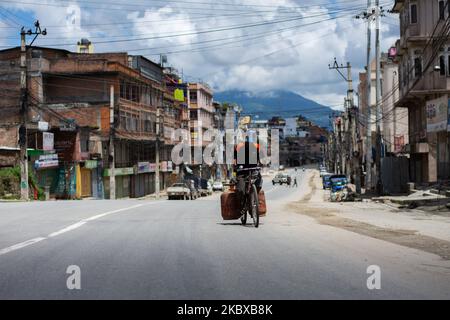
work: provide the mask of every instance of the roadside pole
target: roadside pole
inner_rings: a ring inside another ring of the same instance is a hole
[[[21,40],[20,61],[20,68],[21,72],[20,81],[20,108],[21,124],[19,128],[20,164],[20,188],[21,200],[25,201],[29,201],[28,161],[28,143],[27,139],[28,103],[27,69],[27,56],[26,35],[33,36],[34,37],[30,44],[31,47],[39,35],[46,35],[47,33],[46,29],[42,30],[41,29],[39,21],[36,21],[34,25],[35,27],[35,31],[30,30],[26,31],[22,26],[20,33]]]
[[[109,163],[110,171],[109,169],[110,200],[116,200],[116,191],[115,168],[115,140],[114,142],[115,134],[115,108],[114,85],[111,85],[110,90],[110,134],[109,139],[110,137],[109,144]]]
[[[366,193],[372,189],[372,133],[371,126],[372,128],[371,95],[371,28],[371,20],[373,17],[372,0],[367,0],[367,10],[360,15],[355,18],[360,19],[367,19],[367,45],[366,68],[366,134],[366,138],[365,165],[366,169],[365,186]]]
[[[160,136],[161,121],[160,116],[160,109],[158,105],[157,110],[156,127],[155,156],[156,167],[155,170],[155,194],[157,199],[159,199],[160,195],[160,140],[159,142]]]
[[[343,169],[342,173],[351,175],[355,182],[356,192],[361,195],[361,183],[359,163],[359,151],[357,137],[357,127],[358,125],[355,113],[358,112],[355,108],[353,83],[352,76],[352,67],[349,61],[346,66],[338,64],[335,57],[333,65],[329,65],[329,70],[336,70],[347,83],[348,84],[347,97],[345,100],[345,122],[340,125],[343,127],[346,145],[343,149],[349,154],[342,153],[342,165]],[[347,163],[343,160],[348,156],[349,160],[350,170],[347,170]],[[341,71],[341,69],[347,69],[347,75],[344,75]]]
[[[20,185],[21,195],[21,200],[25,201],[29,201],[29,189],[28,174],[27,131],[26,127],[27,123],[28,104],[27,75],[27,63],[26,40],[26,33],[23,27],[20,34],[21,36],[21,52],[20,63],[21,75],[20,82],[21,92],[20,96],[21,102],[21,125],[19,131],[20,157],[20,169],[21,181]]]
[[[361,181],[359,163],[359,148],[357,134],[357,130],[358,124],[357,119],[357,114],[359,111],[355,106],[354,97],[354,93],[352,75],[352,68],[350,62],[347,62],[347,68],[348,90],[348,99],[350,106],[349,116],[351,120],[350,125],[351,135],[352,135],[351,139],[352,147],[351,145],[352,173],[354,177],[356,193],[361,195]]]
[[[377,179],[376,190],[379,195],[383,193],[383,190],[381,176],[381,164],[383,155],[383,151],[381,129],[382,112],[381,107],[382,100],[381,83],[381,59],[380,36],[380,30],[381,16],[382,14],[379,2],[379,0],[376,0],[376,10],[375,14],[376,22],[376,169]]]

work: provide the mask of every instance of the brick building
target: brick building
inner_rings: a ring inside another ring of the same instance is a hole
[[[28,95],[29,106],[27,124],[30,166],[38,179],[40,186],[50,188],[50,192],[57,197],[68,198],[94,197],[98,198],[109,197],[109,187],[110,161],[115,161],[116,191],[117,197],[140,197],[155,192],[156,171],[160,170],[160,188],[164,189],[170,182],[172,167],[170,160],[171,141],[170,132],[181,125],[182,104],[174,101],[170,91],[166,92],[165,76],[160,66],[141,56],[134,56],[123,53],[80,54],[58,49],[35,47],[27,47]],[[5,95],[0,103],[0,164],[5,167],[17,164],[18,133],[20,121],[19,103],[20,63],[20,47],[0,51],[0,75],[2,79],[0,86]],[[109,157],[109,146],[111,137],[110,106],[113,110],[115,157]],[[155,163],[158,151],[160,160],[159,166]],[[42,124],[48,124],[48,128],[42,128]],[[159,133],[157,122],[161,123]]]

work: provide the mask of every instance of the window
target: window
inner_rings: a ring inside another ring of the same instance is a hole
[[[421,77],[422,75],[422,58],[416,56],[414,59],[414,77]]]
[[[198,102],[197,101],[197,92],[195,91],[191,91],[190,94],[190,101],[194,103]]]
[[[440,71],[440,75],[443,76],[447,75],[446,74],[446,60],[444,55],[441,55],[439,58]]]
[[[439,20],[445,20],[445,1],[443,0],[439,0],[438,5],[439,3]]]
[[[410,23],[412,24],[416,24],[418,21],[418,15],[417,4],[413,3],[410,6]]]
[[[447,53],[447,74],[450,78],[450,48],[449,46]]]
[[[198,120],[198,114],[197,110],[191,110],[190,113],[190,119],[193,120]]]
[[[126,122],[127,116],[126,118],[126,113],[122,111],[120,111],[119,127],[122,129],[126,129]]]

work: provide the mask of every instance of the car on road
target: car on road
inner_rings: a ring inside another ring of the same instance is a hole
[[[322,176],[323,189],[325,190],[327,189],[331,189],[331,181],[330,179],[333,174],[327,173]]]
[[[213,192],[211,184],[208,180],[204,179],[198,179],[198,183],[196,186],[198,190],[200,196],[205,197],[211,195],[212,195]]]
[[[337,192],[341,191],[346,188],[348,184],[348,180],[346,176],[344,175],[333,175],[331,176],[330,177],[330,181],[331,185],[330,187],[332,192]]]
[[[212,187],[213,191],[222,191],[223,193],[224,189],[224,186],[222,182],[220,181],[216,181],[214,182]]]
[[[322,177],[327,174],[328,174],[327,170],[325,169],[321,169],[320,172],[320,177]]]
[[[213,189],[212,185],[210,181],[208,181],[207,186],[207,190],[208,196],[212,195],[213,193]]]
[[[288,175],[286,174],[278,174],[272,179],[272,183],[273,185],[280,184],[278,185],[288,184]]]
[[[168,199],[169,200],[177,200],[175,199],[184,200],[188,200],[192,197],[191,190],[187,184],[185,183],[176,183],[167,189]]]

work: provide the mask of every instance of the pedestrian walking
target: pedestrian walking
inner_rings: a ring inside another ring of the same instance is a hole
[[[293,187],[298,187],[297,178],[296,176],[294,179]]]

